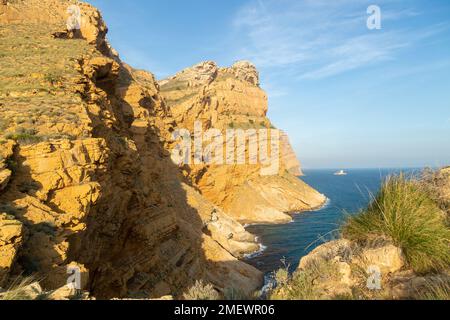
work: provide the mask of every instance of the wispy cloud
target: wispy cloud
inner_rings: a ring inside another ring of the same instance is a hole
[[[395,58],[397,53],[403,48],[410,47],[418,42],[449,29],[449,25],[435,25],[422,30],[412,29],[399,30],[392,27],[397,20],[413,18],[421,14],[413,8],[395,8],[384,0],[377,1],[382,8],[383,25],[390,23],[388,28],[372,31],[368,30],[366,26],[367,15],[366,10],[370,2],[357,0],[338,0],[334,1],[320,0],[291,1],[285,0],[254,0],[242,8],[234,18],[233,26],[242,42],[237,55],[251,60],[261,68],[277,69],[284,68],[295,74],[297,79],[322,79]]]

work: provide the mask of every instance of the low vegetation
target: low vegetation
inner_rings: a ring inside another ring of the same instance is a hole
[[[409,179],[402,175],[387,178],[379,193],[370,205],[358,215],[350,217],[343,228],[343,236],[348,239],[363,242],[382,236],[387,237],[392,240],[394,244],[402,249],[411,268],[416,272],[423,273],[445,269],[450,265],[450,230],[445,221],[445,215],[438,205],[432,198],[422,182],[415,179]]]
[[[320,284],[330,280],[332,281],[339,277],[339,273],[334,264],[326,261],[317,261],[306,270],[298,270],[291,276],[289,272],[289,266],[286,266],[275,273],[274,278],[276,286],[269,294],[269,299],[274,300],[318,300],[325,299],[324,292],[324,288]]]
[[[6,134],[5,138],[10,140],[14,140],[22,144],[30,144],[37,143],[43,141],[43,138],[37,134],[36,130],[32,129],[28,129],[20,128],[14,133]]]
[[[183,298],[186,300],[219,300],[219,294],[214,288],[211,284],[206,284],[202,281],[196,281],[196,282],[187,292],[183,294]]]
[[[34,300],[39,296],[40,292],[39,290],[35,289],[34,284],[37,282],[31,277],[24,278],[20,278],[16,279],[6,291],[0,294],[0,300]]]
[[[160,86],[161,93],[162,92],[164,92],[177,91],[185,89],[189,87],[189,85],[188,81],[176,80],[170,80],[170,81]]]
[[[200,280],[201,281],[196,281],[194,285],[188,289],[188,291],[181,296],[185,300],[201,300],[205,301],[210,300],[218,300],[222,299],[231,301],[246,300],[252,300],[256,298],[256,295],[248,295],[241,291],[233,288],[225,288],[224,292],[221,294],[217,291],[214,288],[211,284],[207,284]]]
[[[56,26],[44,24],[30,25],[11,24],[0,28],[0,51],[2,56],[0,63],[0,140],[11,138],[22,144],[32,144],[45,140],[45,136],[61,133],[69,135],[75,133],[80,136],[82,129],[80,125],[81,120],[76,116],[83,107],[82,99],[74,88],[81,78],[80,73],[77,69],[78,59],[89,50],[89,46],[84,40],[78,39],[67,41],[50,37]],[[35,130],[35,132],[18,132],[22,127],[26,130]],[[19,38],[18,34],[27,35]]]
[[[450,300],[450,279],[445,280],[441,279],[434,281],[428,281],[424,289],[419,291],[417,294],[417,299],[422,300],[446,300],[446,301]]]
[[[180,96],[176,98],[167,98],[165,99],[166,103],[169,107],[173,107],[184,103],[191,100],[193,98],[197,95],[195,92],[193,92],[188,94]]]

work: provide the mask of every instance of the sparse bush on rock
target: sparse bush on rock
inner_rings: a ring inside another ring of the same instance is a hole
[[[186,300],[219,300],[220,297],[219,294],[214,288],[211,284],[205,284],[203,281],[199,280],[201,281],[196,281],[194,285],[185,293],[183,294],[183,298]]]
[[[401,176],[389,177],[383,185],[380,192],[373,200],[367,209],[355,216],[349,218],[343,229],[343,237],[351,240],[365,242],[373,238],[384,236],[392,240],[394,244],[402,249],[406,257],[408,263],[415,271],[420,272],[438,271],[447,268],[450,264],[450,230],[446,224],[444,213],[419,181]]]

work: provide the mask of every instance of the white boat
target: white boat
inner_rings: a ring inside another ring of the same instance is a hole
[[[346,176],[347,174],[348,173],[343,170],[341,170],[337,172],[333,175],[338,176]]]

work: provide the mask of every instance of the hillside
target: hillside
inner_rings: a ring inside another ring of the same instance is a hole
[[[266,117],[267,98],[258,85],[258,76],[250,63],[239,64],[210,81],[208,72],[194,87],[171,94],[171,88],[184,81],[176,79],[159,84],[151,73],[133,68],[122,61],[106,40],[107,28],[98,10],[88,4],[67,0],[8,0],[0,4],[0,287],[7,288],[18,278],[28,276],[38,280],[44,292],[54,290],[66,285],[68,266],[76,266],[82,273],[82,288],[95,298],[157,298],[168,295],[179,298],[198,281],[211,284],[221,296],[231,289],[247,295],[261,287],[263,280],[261,272],[239,260],[243,255],[260,249],[255,237],[247,232],[241,223],[248,221],[280,222],[289,220],[288,212],[305,210],[320,206],[325,198],[296,178],[302,172],[287,139],[283,135],[282,167],[277,175],[262,178],[258,173],[260,167],[234,166],[180,168],[171,160],[172,134],[178,127],[187,125],[203,105],[194,104],[192,110],[185,109],[185,100],[207,98],[200,93],[206,91],[209,97],[222,99],[214,113],[205,110],[201,119],[224,128],[231,118],[237,123],[252,121],[266,127],[271,123]],[[81,30],[67,31],[68,6],[72,4],[80,6],[82,19]]]
[[[257,143],[263,141],[263,145],[269,144],[271,132],[276,130],[267,117],[268,105],[267,94],[259,87],[259,75],[254,65],[246,61],[241,61],[228,68],[221,68],[211,61],[207,61],[186,69],[171,77],[159,82],[162,96],[164,97],[178,127],[185,128],[190,132],[195,132],[195,122],[199,123],[203,131],[213,130],[224,132],[231,130],[247,132],[247,140],[236,140],[235,150],[241,148],[246,150],[246,158],[250,158],[249,154],[252,147],[261,151],[261,145]],[[288,213],[297,212],[314,209],[324,204],[326,198],[297,178],[301,173],[300,165],[293,151],[286,134],[281,131],[279,148],[280,166],[268,176],[260,173],[269,165],[261,161],[253,163],[249,161],[236,165],[229,165],[225,163],[199,164],[193,163],[183,168],[185,174],[207,199],[226,210],[231,216],[243,223],[280,223],[292,221]],[[231,138],[226,135],[220,143],[220,149],[227,150]],[[268,152],[266,156],[270,159],[272,153]],[[252,142],[251,137],[256,138]]]

